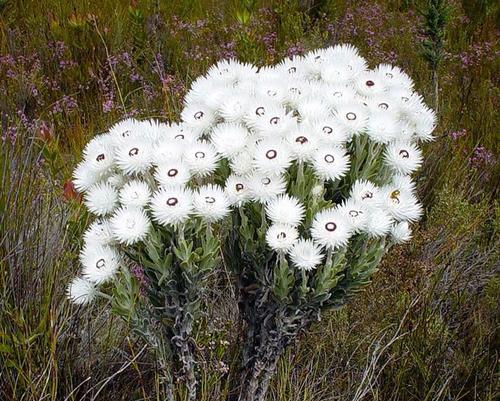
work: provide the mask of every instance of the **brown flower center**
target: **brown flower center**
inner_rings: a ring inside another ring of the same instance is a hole
[[[308,139],[307,138],[303,136],[300,136],[295,139],[295,142],[302,144],[304,144],[308,142]]]
[[[346,117],[348,120],[352,120],[351,121],[356,119],[357,118],[356,114],[352,112],[348,112],[346,115]]]
[[[271,181],[268,177],[263,178],[261,179],[261,183],[264,185],[268,185],[272,182]]]
[[[328,163],[329,163],[329,164],[334,162],[335,160],[334,156],[330,154],[328,154],[324,156],[324,160]]]
[[[133,148],[129,151],[129,155],[130,157],[135,156],[139,153],[139,149],[137,148]]]
[[[178,170],[174,168],[172,169],[170,169],[167,173],[168,176],[170,177],[174,177],[178,174]]]
[[[363,200],[367,198],[369,199],[373,198],[373,193],[369,191],[367,191],[362,197]]]
[[[277,125],[279,123],[280,119],[279,117],[274,117],[270,119],[270,124],[275,125]]]
[[[388,104],[383,102],[384,103],[381,103],[377,106],[380,108],[384,110],[386,110],[390,107],[389,106]]]
[[[331,134],[333,132],[333,128],[329,126],[324,126],[322,129],[323,133],[327,134]]]
[[[287,236],[285,232],[281,232],[277,234],[277,239],[285,239]]]
[[[240,183],[237,183],[235,186],[237,192],[239,192],[244,189],[244,185]]]
[[[261,116],[265,114],[265,108],[261,106],[259,107],[255,110],[255,114],[259,116]]]
[[[337,229],[337,225],[333,222],[329,222],[325,224],[325,229],[330,232],[332,232],[336,230]]]
[[[166,204],[169,206],[173,206],[177,205],[179,201],[178,200],[177,198],[173,197],[167,199]]]
[[[105,160],[105,156],[104,154],[100,154],[96,157],[96,161],[99,162]]]
[[[273,149],[269,150],[268,150],[265,155],[266,155],[266,159],[267,157],[270,161],[271,160],[277,157],[277,151]]]
[[[206,196],[205,198],[205,202],[208,204],[212,204],[216,202],[216,201],[214,197]]]
[[[206,156],[204,152],[200,151],[199,151],[195,153],[195,158],[200,159],[206,158],[204,157]]]
[[[105,267],[105,259],[101,259],[103,258],[99,259],[96,263],[96,267],[97,269],[101,269],[101,268]]]
[[[400,150],[399,153],[399,155],[403,158],[409,158],[409,153],[408,151],[403,149],[404,150]]]
[[[179,134],[175,136],[174,139],[178,139],[182,140],[186,138],[185,137],[183,134]]]
[[[197,120],[199,120],[204,116],[204,112],[203,111],[199,111],[194,114],[194,118]]]
[[[375,83],[371,80],[367,80],[366,82],[366,86],[371,87],[375,85]]]
[[[296,71],[296,67],[291,67],[288,69],[288,73],[295,73]]]

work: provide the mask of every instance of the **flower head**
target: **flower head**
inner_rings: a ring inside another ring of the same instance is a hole
[[[344,214],[337,210],[333,209],[327,209],[316,214],[311,229],[311,234],[314,240],[319,244],[329,249],[334,249],[346,246],[354,231],[354,227],[348,218]]]
[[[119,198],[120,202],[123,206],[130,207],[136,207],[140,208],[144,207],[148,204],[151,195],[151,191],[147,183],[143,181],[139,180],[132,180],[125,184],[121,189],[119,193]]]
[[[289,253],[291,259],[294,265],[303,270],[309,271],[315,268],[322,262],[324,256],[321,249],[321,246],[315,243],[310,239],[299,239],[292,247]]]
[[[207,222],[215,222],[224,218],[229,212],[230,203],[223,189],[217,185],[209,184],[200,187],[193,197],[193,202],[195,213]]]
[[[80,254],[80,258],[83,268],[82,273],[85,278],[91,282],[99,285],[112,279],[120,266],[120,257],[118,253],[114,248],[107,246],[89,246],[84,248]]]
[[[282,194],[269,201],[266,206],[266,214],[273,224],[284,224],[294,226],[298,226],[304,217],[305,211],[304,205],[296,198],[286,194]]]
[[[115,209],[118,204],[118,194],[114,187],[107,183],[99,183],[91,187],[87,192],[84,197],[84,202],[88,209],[93,213],[99,216],[103,216],[110,213]]]
[[[283,224],[273,224],[268,230],[266,234],[266,241],[270,248],[276,251],[283,252],[289,251],[298,239],[298,232],[296,228],[292,226]]]
[[[76,277],[69,285],[67,291],[67,295],[70,300],[74,303],[78,305],[83,305],[91,303],[95,298],[97,294],[96,288],[94,284],[88,280],[82,278]]]
[[[324,180],[337,180],[343,177],[349,171],[350,163],[349,157],[347,155],[345,149],[338,147],[321,147],[315,155],[312,162],[313,168],[318,177]]]
[[[143,241],[146,237],[149,231],[151,224],[149,219],[144,210],[132,207],[122,207],[116,211],[110,220],[111,229],[114,237],[120,243],[127,245],[131,245],[137,242]]]
[[[193,212],[192,193],[185,188],[178,186],[174,186],[170,187],[163,187],[153,194],[150,205],[153,218],[156,221],[160,224],[166,226],[173,225],[175,226],[181,224],[186,221]]]

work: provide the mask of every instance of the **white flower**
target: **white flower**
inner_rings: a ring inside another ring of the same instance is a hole
[[[337,180],[346,175],[350,167],[350,163],[348,155],[346,153],[345,149],[338,147],[329,147],[325,146],[320,148],[314,157],[312,163],[315,172],[318,177],[325,180]]]
[[[135,139],[126,141],[115,149],[116,164],[124,173],[128,175],[144,173],[152,166],[153,158],[153,150],[149,142],[143,139]]]
[[[108,246],[90,246],[84,248],[80,254],[80,258],[83,268],[82,273],[85,278],[98,285],[108,281],[113,278],[119,267],[120,263],[120,259],[119,255],[115,249]]]
[[[337,119],[329,117],[317,120],[313,122],[313,131],[322,143],[333,146],[340,146],[344,144],[351,139],[351,135],[349,130],[344,126],[346,125],[340,123]]]
[[[366,97],[370,97],[375,96],[383,92],[386,88],[386,84],[384,79],[375,71],[367,71],[359,76],[355,81],[354,85],[358,94]]]
[[[416,184],[413,181],[410,175],[395,174],[392,178],[391,186],[398,188],[403,191],[413,192],[416,188]]]
[[[240,206],[246,201],[250,199],[250,193],[247,182],[249,181],[244,177],[232,174],[226,179],[225,186],[225,192],[228,199],[231,205],[235,205]]]
[[[437,118],[435,112],[424,105],[423,107],[412,115],[412,120],[416,127],[416,134],[419,139],[425,142],[433,140],[434,138],[432,134],[435,128]]]
[[[358,134],[365,130],[368,120],[368,112],[366,107],[361,104],[357,102],[350,102],[348,103],[344,103],[338,106],[337,107],[334,113],[334,115],[338,122],[352,135]]]
[[[422,155],[420,150],[414,143],[395,142],[388,144],[384,155],[386,164],[399,174],[410,174],[420,167],[422,163]]]
[[[118,203],[118,194],[116,190],[110,184],[104,183],[99,183],[94,186],[88,190],[84,197],[84,202],[87,207],[89,211],[99,216],[103,216],[110,213],[114,210]]]
[[[187,165],[187,164],[180,160],[176,159],[165,161],[157,167],[155,171],[154,176],[157,182],[162,186],[182,186],[186,184],[191,178],[191,174]]]
[[[264,68],[259,71],[258,77],[263,77],[259,81],[256,87],[256,96],[265,98],[274,102],[279,103],[283,102],[287,92],[285,82],[279,80],[270,76],[264,78],[265,72],[271,70]],[[273,70],[273,73],[276,74],[277,72]]]
[[[216,119],[215,113],[207,107],[201,104],[191,104],[184,108],[181,114],[182,122],[183,120],[184,125],[190,129],[199,137],[206,133],[209,129],[214,123]]]
[[[292,159],[290,150],[284,141],[268,139],[258,143],[255,148],[254,153],[254,159],[253,166],[259,171],[264,174],[282,174],[290,166]]]
[[[230,211],[229,207],[230,203],[223,189],[217,185],[210,184],[200,187],[193,197],[193,202],[195,213],[207,222],[214,222],[223,219]]]
[[[249,177],[248,184],[249,189],[252,199],[261,203],[265,203],[272,199],[278,195],[286,192],[286,182],[285,178],[281,175],[266,175],[256,172]]]
[[[284,224],[294,226],[298,226],[304,217],[305,211],[304,205],[296,198],[286,194],[282,194],[269,201],[266,206],[266,213],[269,219],[275,224]]]
[[[103,136],[99,136],[92,139],[86,146],[83,152],[86,160],[90,169],[97,174],[103,174],[110,170],[113,166],[114,162],[114,151],[108,140]]]
[[[180,160],[184,152],[187,147],[191,146],[191,143],[187,144],[183,141],[179,140],[165,140],[157,143],[154,150],[153,163],[158,166],[173,160]]]
[[[340,105],[352,103],[355,99],[357,95],[355,91],[351,86],[339,84],[333,85],[323,85],[322,96],[325,100],[332,108],[336,110]]]
[[[330,109],[328,103],[324,100],[322,98],[310,96],[302,99],[298,103],[297,110],[301,118],[305,120],[312,120],[330,115]]]
[[[151,195],[151,191],[147,183],[143,181],[137,180],[132,180],[125,184],[121,189],[119,195],[120,202],[123,206],[130,207],[136,207],[140,208],[144,207],[149,203],[149,199]]]
[[[311,229],[311,234],[314,240],[319,244],[329,249],[335,249],[341,247],[346,246],[354,231],[352,224],[344,214],[334,209],[327,209],[316,214]]]
[[[392,226],[391,231],[391,236],[394,242],[400,244],[406,242],[408,242],[412,237],[412,233],[410,228],[408,222],[404,221],[396,224]]]
[[[151,208],[153,219],[157,221],[160,224],[165,226],[172,225],[179,225],[188,219],[190,214],[193,212],[192,193],[188,190],[182,187],[165,187],[159,189],[152,197],[150,206]]]
[[[309,124],[300,124],[297,130],[291,132],[286,138],[288,146],[291,152],[293,158],[301,162],[305,162],[310,161],[317,150],[319,146],[319,142],[316,135],[314,135],[313,130]]]
[[[136,137],[140,137],[140,132],[138,129],[140,123],[137,119],[129,118],[119,122],[112,126],[108,133],[111,139],[114,146],[119,146],[125,141],[131,138]]]
[[[251,127],[260,138],[277,138],[286,136],[292,129],[296,127],[297,122],[295,118],[283,108],[278,106],[270,107],[269,106],[265,109],[257,108],[255,112],[259,114],[266,113],[261,115],[256,115],[252,122]]]
[[[355,232],[359,232],[363,230],[366,226],[369,218],[369,214],[371,214],[364,205],[360,202],[358,202],[351,198],[352,199],[345,200],[337,210],[344,214],[350,221]]]
[[[299,239],[292,247],[289,253],[291,259],[295,266],[306,271],[309,271],[315,268],[322,262],[323,258],[323,254],[320,246],[310,239]]]
[[[247,99],[241,94],[236,93],[236,94],[231,95],[222,100],[222,103],[218,109],[219,115],[227,122],[238,122],[242,121],[247,112]]]
[[[110,175],[106,180],[106,182],[116,189],[120,189],[124,184],[126,181],[125,176],[119,173],[117,173]]]
[[[228,123],[224,123],[216,126],[211,133],[211,141],[217,151],[224,157],[229,158],[233,157],[244,150],[245,146],[247,145],[249,134],[247,129],[240,124]]]
[[[369,213],[367,223],[364,229],[364,231],[372,237],[381,237],[387,234],[390,230],[393,220],[391,216],[386,212],[381,209],[377,208],[375,209],[371,209]]]
[[[113,237],[110,225],[109,220],[99,218],[91,224],[85,232],[83,236],[86,246],[97,246],[110,245],[113,241]]]
[[[248,127],[254,128],[258,126],[261,126],[267,129],[270,119],[277,116],[280,117],[286,115],[286,110],[275,102],[267,98],[259,97],[254,99],[250,99],[247,108],[247,112],[244,118],[244,121]]]
[[[218,162],[220,158],[212,144],[205,141],[200,141],[193,144],[186,149],[184,155],[184,159],[192,174],[199,177],[204,177],[209,175],[214,172],[217,167]]]
[[[110,223],[114,238],[120,243],[127,245],[131,245],[137,242],[142,241],[145,239],[150,229],[151,223],[144,210],[136,208],[129,208],[125,207],[117,210],[110,220]]]
[[[396,139],[401,129],[401,126],[398,120],[396,115],[391,113],[385,112],[372,112],[370,115],[367,126],[366,131],[370,139],[376,143],[388,144],[391,141]]]
[[[369,181],[360,179],[362,180],[357,179],[351,188],[350,196],[353,200],[362,204],[366,207],[373,207],[377,205],[377,201],[379,197],[379,188]]]
[[[388,212],[396,221],[417,221],[422,214],[422,208],[417,199],[412,193],[404,190],[396,189],[392,186],[385,186],[382,190],[379,202],[382,208]]]
[[[82,193],[88,190],[99,181],[99,174],[94,170],[90,166],[88,161],[84,160],[85,161],[80,162],[76,168],[73,173],[73,183],[78,192]]]
[[[163,142],[174,143],[184,145],[188,145],[194,142],[199,138],[199,134],[194,131],[184,124],[180,123],[171,123],[170,125],[166,126],[162,129],[161,136],[158,138],[158,142]]]
[[[398,67],[388,64],[380,64],[375,68],[375,72],[379,75],[383,77],[385,80],[386,87],[393,88],[400,88],[408,90],[412,90],[413,86],[413,82],[411,78],[404,72]]]
[[[77,277],[69,284],[67,291],[67,295],[70,300],[74,303],[78,305],[83,305],[91,303],[95,299],[97,292],[95,285],[91,282],[85,279]]]
[[[281,224],[273,224],[268,230],[266,234],[266,242],[273,250],[281,252],[288,252],[298,239],[298,232],[296,228],[292,226]]]
[[[250,174],[253,170],[253,149],[247,148],[242,152],[235,155],[230,159],[229,164],[232,171],[234,173],[237,175],[244,176]]]

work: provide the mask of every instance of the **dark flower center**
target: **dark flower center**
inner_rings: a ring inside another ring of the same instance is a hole
[[[357,217],[358,215],[363,213],[362,211],[350,210],[349,213],[350,216],[353,217]]]
[[[264,185],[268,185],[272,182],[271,181],[268,177],[263,178],[261,179],[261,183]]]
[[[261,106],[259,107],[255,110],[255,114],[259,116],[261,116],[265,114],[265,108]]]
[[[103,258],[99,259],[96,263],[96,267],[97,269],[101,269],[101,268],[105,267],[105,259],[101,259]]]
[[[387,77],[392,78],[393,78],[393,74],[388,72],[386,74]]]
[[[308,139],[307,138],[303,136],[300,136],[296,138],[295,142],[302,144],[304,144],[308,142]]]
[[[288,73],[295,73],[296,71],[296,67],[291,67],[288,69]]]
[[[268,90],[267,93],[268,95],[273,97],[277,95],[277,92],[274,90]]]
[[[129,156],[132,156],[130,157],[137,155],[139,153],[139,149],[137,148],[132,148],[129,152]]]
[[[216,202],[216,201],[214,197],[206,196],[205,198],[205,202],[208,204],[212,204]]]
[[[281,232],[277,234],[277,239],[285,239],[287,236],[285,232]]]
[[[404,150],[400,150],[399,153],[399,155],[403,158],[409,158],[409,153],[408,151],[403,149]]]
[[[390,106],[386,103],[381,103],[377,106],[380,106],[378,107],[384,110],[387,110],[389,107]]]
[[[101,161],[105,160],[105,155],[103,154],[99,154],[96,159],[96,161],[100,162]]]
[[[178,170],[174,168],[172,169],[170,169],[167,173],[168,176],[170,177],[174,177],[178,174]]]
[[[331,134],[333,132],[333,128],[329,126],[324,126],[322,129],[322,131],[326,134]]]
[[[372,80],[368,80],[367,82],[366,80],[366,86],[371,87],[375,85],[375,84]]]
[[[195,153],[195,158],[200,159],[206,158],[204,157],[206,156],[204,152],[200,151],[199,151]]]
[[[328,154],[324,156],[324,160],[328,163],[329,163],[329,164],[334,162],[335,160],[334,156],[330,154]]]
[[[330,232],[332,232],[336,230],[337,229],[337,225],[333,222],[329,222],[325,224],[325,229]]]
[[[131,131],[127,130],[121,133],[122,138],[123,137],[128,137],[130,134],[130,132]]]
[[[373,193],[369,191],[367,191],[362,197],[363,200],[367,198],[369,199],[373,198]]]
[[[174,197],[172,197],[167,199],[166,204],[169,206],[176,206],[174,205],[178,204],[178,199]]]
[[[349,120],[355,120],[357,117],[355,113],[351,112],[350,112],[346,114],[346,118]]]
[[[204,115],[204,112],[203,111],[199,111],[194,114],[194,118],[197,120],[201,119]]]
[[[335,97],[340,97],[338,98],[342,97],[342,93],[338,91],[334,92],[333,95]]]
[[[235,187],[237,192],[238,192],[244,189],[244,185],[240,183],[237,183]]]
[[[266,152],[266,158],[270,159],[271,160],[277,157],[277,153],[276,150],[272,149]]]
[[[174,139],[181,139],[181,140],[185,138],[186,137],[182,134],[179,134],[175,136]]]
[[[274,117],[270,119],[270,124],[275,125],[277,125],[279,123],[280,119],[279,117]]]

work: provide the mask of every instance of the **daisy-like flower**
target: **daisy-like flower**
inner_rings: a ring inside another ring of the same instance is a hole
[[[142,139],[135,139],[126,141],[115,149],[115,157],[117,166],[127,175],[140,174],[145,172],[152,166],[153,160],[153,150],[149,142]]]
[[[272,79],[268,77],[264,77],[264,78],[260,80],[256,88],[256,96],[262,97],[277,103],[282,103],[285,97],[286,93],[286,87],[284,82],[277,79]],[[261,77],[264,72],[259,72],[258,76]]]
[[[183,157],[192,174],[196,176],[203,177],[207,176],[214,172],[217,167],[218,162],[220,158],[212,144],[205,141],[200,141],[193,144],[185,150]]]
[[[193,204],[193,197],[191,192],[185,188],[181,187],[163,187],[153,194],[150,205],[153,219],[162,225],[167,226],[171,225],[176,226],[185,222],[194,211]]]
[[[231,205],[241,206],[245,202],[250,199],[250,193],[247,182],[249,181],[245,177],[236,175],[237,174],[232,174],[226,179],[225,186],[225,192],[228,199]]]
[[[290,78],[295,79],[300,79],[305,75],[306,71],[304,67],[304,58],[301,56],[295,56],[289,57],[284,59],[283,61],[278,64],[277,69],[283,74]]]
[[[74,303],[78,305],[85,305],[93,302],[97,295],[97,290],[94,284],[88,280],[82,278],[76,277],[69,285],[67,289],[67,295],[70,300]]]
[[[231,158],[244,150],[248,142],[249,136],[248,130],[242,124],[226,123],[216,125],[211,134],[211,141],[217,151],[224,157]]]
[[[357,102],[352,102],[340,105],[335,109],[334,115],[338,122],[352,135],[356,135],[365,130],[366,126],[368,122],[368,112],[366,107],[361,104]]]
[[[421,140],[425,142],[430,141],[434,139],[432,133],[435,129],[437,116],[434,111],[425,106],[419,110],[415,113],[411,115],[415,117],[412,120],[416,127],[416,136]]]
[[[193,202],[195,213],[207,222],[215,222],[224,218],[230,211],[230,203],[223,189],[217,185],[209,184],[200,187],[193,197]]]
[[[191,178],[191,174],[188,167],[186,163],[178,159],[170,159],[169,161],[165,161],[157,167],[155,171],[154,176],[156,180],[160,185],[165,187],[172,186],[182,186],[186,184]]]
[[[286,110],[274,101],[264,97],[256,97],[258,98],[248,100],[247,111],[246,115],[244,117],[244,121],[247,126],[253,128],[260,126],[267,130],[271,118],[286,116]]]
[[[345,200],[337,210],[344,214],[350,221],[355,232],[360,232],[366,227],[369,216],[370,213],[368,211],[361,202],[358,202],[353,199]]]
[[[401,129],[401,126],[397,118],[397,115],[390,113],[377,111],[371,113],[367,124],[366,131],[369,137],[373,142],[378,143],[386,144],[396,139]]]
[[[260,172],[264,174],[282,174],[290,165],[292,161],[292,158],[290,150],[285,142],[280,140],[273,140],[269,139],[258,143],[255,148],[253,157],[254,157],[253,166]]]
[[[246,148],[244,151],[237,154],[230,158],[229,163],[232,172],[237,175],[241,176],[245,176],[249,174],[253,171],[253,147],[251,148]]]
[[[84,197],[84,202],[88,209],[93,213],[99,216],[103,216],[113,211],[116,207],[118,203],[118,194],[116,190],[110,184],[104,183],[99,183],[94,186],[88,190]]]
[[[284,224],[294,226],[298,226],[304,217],[305,211],[304,205],[297,198],[284,194],[283,195],[279,195],[275,198],[269,201],[266,205],[266,213],[269,219],[275,224]]]
[[[240,94],[236,94],[229,96],[223,100],[218,110],[219,115],[227,122],[232,122],[236,123],[242,121],[247,112],[247,104],[248,102],[246,98]]]
[[[291,152],[292,158],[297,160],[300,162],[306,162],[312,159],[319,146],[319,142],[315,134],[311,125],[303,123],[299,125],[298,129],[290,133],[286,138],[288,146]]]
[[[143,241],[146,237],[150,229],[151,223],[144,210],[136,208],[122,207],[116,211],[110,220],[111,229],[114,237],[120,244],[131,245],[137,242]]]
[[[410,175],[406,175],[396,174],[392,177],[391,187],[392,185],[395,189],[399,189],[403,191],[412,192],[416,189],[416,185],[414,181],[412,179]]]
[[[415,196],[410,192],[404,190],[396,189],[392,186],[387,186],[382,189],[379,201],[380,207],[387,211],[396,221],[417,221],[422,214],[422,207]]]
[[[300,269],[307,271],[313,270],[322,262],[324,255],[323,255],[321,247],[312,240],[310,239],[299,239],[292,247],[289,253],[291,259],[294,265]]]
[[[83,152],[88,166],[92,171],[98,175],[103,174],[107,172],[113,167],[114,161],[114,148],[110,145],[109,140],[107,140],[102,136],[98,136],[91,140],[86,146]]]
[[[342,213],[334,209],[327,209],[316,214],[311,229],[311,234],[314,240],[320,245],[333,250],[347,245],[350,238],[354,232],[354,229],[349,219]]]
[[[386,235],[390,231],[393,220],[391,216],[386,212],[379,208],[371,209],[368,216],[367,222],[365,226],[363,231],[365,231],[369,236],[374,237],[381,237]]]
[[[199,134],[194,131],[184,124],[180,123],[171,123],[170,125],[166,125],[162,130],[161,135],[158,139],[159,143],[163,142],[167,142],[170,144],[175,143],[184,145],[188,145],[194,142],[199,138]]]
[[[375,73],[383,77],[384,78],[386,87],[391,88],[402,88],[408,90],[412,90],[414,84],[411,78],[403,71],[398,67],[388,64],[379,64],[375,69]]]
[[[266,241],[270,248],[278,252],[288,252],[293,246],[296,242],[298,238],[298,232],[296,228],[292,226],[288,225],[280,224],[273,224],[268,230],[266,234]]]
[[[373,207],[377,206],[377,202],[379,198],[379,188],[369,181],[365,180],[356,180],[351,188],[350,194],[350,198],[366,207]]]
[[[321,95],[330,106],[332,108],[336,110],[340,105],[347,103],[351,103],[355,101],[357,95],[354,89],[350,85],[334,84],[332,85],[322,85],[322,90]]]
[[[261,108],[255,113],[266,113],[261,116],[256,116],[259,118],[254,118],[251,127],[260,138],[270,138],[285,137],[290,131],[296,127],[297,122],[295,118],[283,108],[278,106],[268,107],[264,112]]]
[[[306,99],[309,95],[311,91],[311,85],[306,81],[302,81],[295,79],[289,79],[286,84],[286,90],[283,101],[287,105],[295,109],[296,109],[300,103],[304,106],[303,99]]]
[[[125,184],[121,189],[119,195],[120,202],[123,206],[130,207],[136,207],[140,208],[145,207],[148,203],[151,195],[151,191],[147,183],[143,181],[137,180],[132,180]]]
[[[420,150],[414,143],[395,142],[388,144],[384,155],[386,164],[399,174],[410,174],[420,167],[422,163],[422,155]]]
[[[105,219],[99,218],[91,224],[85,232],[83,236],[86,246],[99,246],[108,245],[112,244],[113,240],[113,236],[109,222],[109,220]]]
[[[209,130],[209,129],[214,123],[216,119],[216,115],[212,110],[205,106],[200,104],[192,104],[185,107],[181,114],[182,122],[183,120],[184,125],[190,129],[199,137]]]
[[[87,247],[83,249],[80,255],[80,259],[83,267],[82,274],[88,280],[98,285],[108,281],[112,279],[119,268],[120,264],[120,259],[119,255],[115,249],[108,246],[93,246],[91,247]]]
[[[132,138],[140,136],[140,132],[138,129],[139,125],[139,121],[133,118],[129,118],[119,122],[112,126],[108,133],[111,139],[114,146],[120,146],[123,142]]]
[[[338,147],[321,147],[315,155],[312,162],[313,167],[316,174],[320,179],[327,180],[338,180],[347,174],[350,166],[350,161],[345,149]]]
[[[153,161],[154,165],[158,166],[173,160],[179,160],[187,147],[191,146],[191,143],[187,144],[182,141],[170,140],[166,140],[156,143],[155,149],[153,157]]]
[[[386,88],[386,80],[375,71],[367,71],[359,76],[354,82],[354,86],[357,92],[362,96],[369,98],[377,95],[382,93]]]
[[[312,127],[316,136],[322,143],[333,146],[341,146],[351,139],[351,135],[348,129],[336,119],[331,117],[326,118],[318,119],[312,123]]]
[[[318,116],[325,117],[330,115],[330,108],[327,102],[321,98],[309,96],[301,99],[297,106],[297,110],[302,120],[313,120],[318,118]]]
[[[394,242],[399,244],[407,242],[412,238],[412,233],[410,228],[408,222],[404,221],[396,224],[392,226],[390,231],[391,233],[391,237]]]
[[[248,180],[248,185],[251,197],[254,200],[262,203],[266,203],[278,195],[286,192],[286,179],[281,175],[267,175],[256,172],[250,176]]]
[[[84,160],[85,161],[80,162],[76,168],[73,173],[73,179],[72,181],[77,191],[81,193],[87,191],[99,181],[99,175],[96,171],[92,169],[88,161]]]

